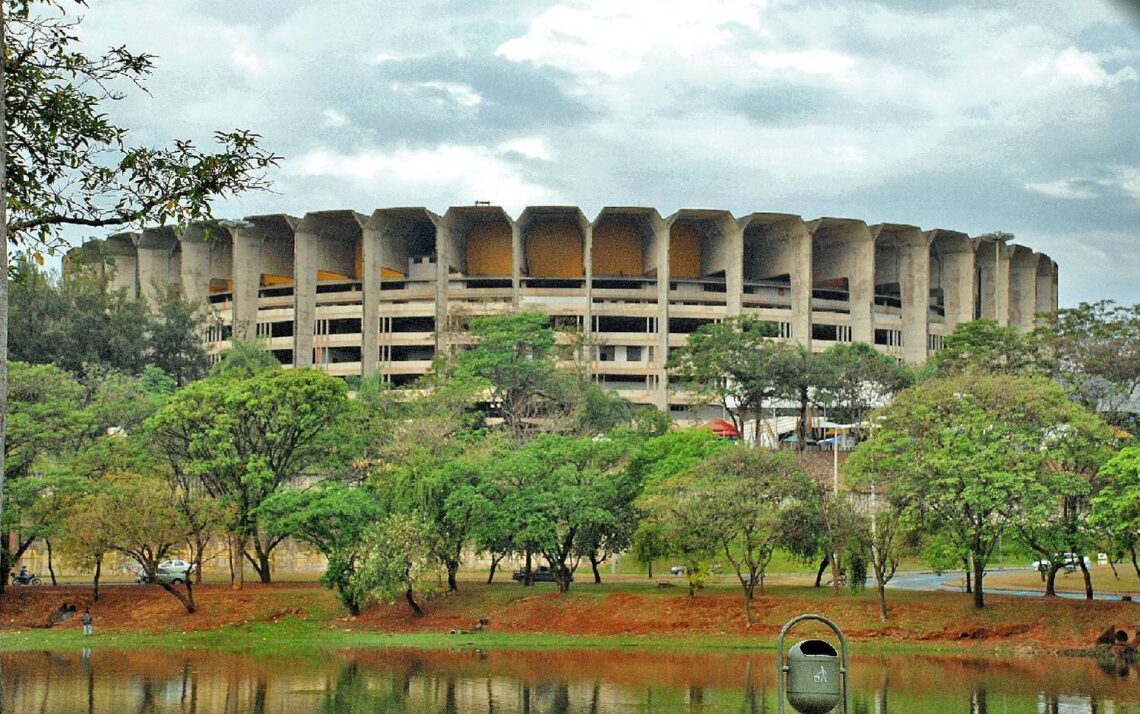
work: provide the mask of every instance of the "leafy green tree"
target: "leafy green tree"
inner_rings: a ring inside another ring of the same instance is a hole
[[[1140,397],[1140,304],[1129,307],[1115,304],[1111,299],[1091,303],[1082,303],[1075,308],[1064,309],[1046,317],[1046,322],[1040,332],[1056,358],[1056,375],[1072,396],[1089,409],[1102,412],[1107,420],[1118,426],[1136,431],[1140,424],[1135,400]]]
[[[945,337],[943,349],[937,351],[928,363],[926,371],[930,376],[941,377],[969,374],[1026,375],[1048,373],[1050,366],[1050,358],[1037,334],[1023,332],[1014,326],[1000,327],[995,320],[980,319],[958,324],[952,333]]]
[[[210,371],[210,375],[214,377],[248,377],[265,370],[281,369],[281,364],[262,341],[244,341],[235,339],[230,341],[229,347],[222,352],[220,361],[216,363]]]
[[[201,332],[206,320],[206,306],[195,304],[182,298],[178,291],[172,289],[164,292],[159,299],[148,337],[150,363],[174,379],[176,385],[181,386],[205,376],[209,368],[209,360],[202,346]]]
[[[536,421],[548,414],[562,410],[565,385],[556,370],[554,356],[555,335],[546,315],[534,312],[521,312],[508,315],[475,317],[470,321],[469,330],[476,341],[473,347],[458,354],[456,376],[479,389],[487,390],[492,410],[501,418],[508,433],[517,441],[536,428]]]
[[[258,516],[264,519],[268,533],[293,537],[311,544],[328,560],[328,567],[321,583],[335,590],[341,601],[353,616],[361,612],[360,592],[355,580],[365,549],[364,534],[385,515],[377,495],[367,486],[354,486],[338,482],[324,481],[308,489],[288,488],[268,498],[258,509]]]
[[[823,371],[817,385],[817,401],[826,409],[831,420],[842,423],[862,423],[873,409],[887,401],[892,395],[909,386],[914,381],[910,371],[891,356],[882,353],[867,343],[840,343],[831,347],[819,356]]]
[[[779,392],[779,374],[777,363],[781,350],[781,344],[769,339],[777,335],[776,325],[748,316],[731,317],[719,323],[703,325],[690,335],[687,345],[671,350],[669,365],[678,386],[722,407],[739,433],[744,434],[744,424],[751,419],[760,419],[764,402]]]
[[[141,84],[152,69],[152,56],[132,53],[120,45],[101,53],[78,49],[77,21],[66,17],[69,6],[57,0],[4,0],[0,21],[0,43],[5,49],[0,66],[0,240],[0,273],[7,275],[10,244],[30,248],[37,254],[61,245],[61,227],[69,225],[100,227],[209,220],[211,200],[268,186],[263,174],[281,158],[258,147],[259,136],[243,130],[217,133],[218,151],[202,151],[189,141],[175,141],[172,148],[131,147],[126,131],[112,123],[106,104],[125,97],[120,87]],[[0,443],[5,436],[9,299],[7,280],[0,280]],[[6,522],[3,513],[4,464],[0,460],[0,523]]]
[[[392,513],[366,530],[362,538],[363,554],[350,582],[356,602],[363,604],[374,602],[390,602],[402,596],[417,618],[425,615],[419,600],[430,597],[442,589],[441,575],[433,544],[434,534],[431,527],[413,514]]]
[[[147,423],[156,445],[169,460],[175,473],[201,484],[211,496],[233,511],[234,521],[230,532],[239,538],[242,551],[264,583],[270,581],[270,554],[283,537],[267,535],[258,528],[257,509],[266,499],[316,465],[349,457],[338,449],[337,428],[348,407],[344,382],[313,370],[266,370],[245,378],[218,377],[192,383],[175,394]],[[246,552],[247,541],[253,544],[253,554]]]
[[[772,347],[775,356],[774,367],[777,374],[777,382],[776,395],[798,403],[797,437],[796,448],[801,452],[806,449],[809,418],[809,412],[814,396],[825,386],[832,375],[823,359],[801,344],[779,344]]]
[[[1140,542],[1140,445],[1130,443],[1108,460],[1100,470],[1100,476],[1103,480],[1103,486],[1091,500],[1092,513],[1090,519],[1092,525],[1108,532],[1116,545],[1129,553],[1136,575],[1140,579],[1140,563],[1137,556],[1137,549]]]
[[[870,473],[876,482],[886,484],[889,496],[905,506],[905,516],[915,528],[942,535],[957,550],[970,556],[976,608],[984,607],[983,575],[1000,537],[1010,528],[1019,511],[1048,498],[1048,485],[1041,477],[1052,437],[1066,428],[1079,426],[1085,418],[1083,408],[1070,401],[1060,387],[1042,378],[975,375],[933,380],[898,394],[892,403],[877,412],[875,432],[851,456],[849,468]]]

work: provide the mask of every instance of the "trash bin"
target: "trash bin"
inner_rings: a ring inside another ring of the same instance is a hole
[[[823,640],[811,639],[799,642],[790,649],[787,658],[787,678],[786,691],[788,703],[801,714],[825,714],[832,711],[841,701],[839,654],[831,644]]]

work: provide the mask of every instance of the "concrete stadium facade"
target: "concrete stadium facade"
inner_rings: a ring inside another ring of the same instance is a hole
[[[427,372],[435,355],[469,340],[462,327],[470,316],[533,310],[550,314],[556,324],[581,330],[596,346],[589,364],[596,382],[635,402],[684,411],[684,395],[670,394],[665,366],[669,350],[683,344],[698,326],[744,313],[778,324],[782,339],[798,341],[819,352],[838,342],[864,341],[908,363],[923,363],[958,323],[982,317],[1029,330],[1039,313],[1057,310],[1057,264],[1044,254],[988,237],[971,238],[962,232],[839,218],[807,220],[792,214],[754,213],[737,217],[724,210],[684,209],[664,218],[652,207],[606,207],[591,221],[575,206],[531,206],[514,219],[498,206],[453,207],[441,216],[423,208],[384,208],[367,215],[347,210],[250,217],[208,232],[194,224],[179,233],[168,227],[114,235],[72,250],[100,257],[84,263],[109,272],[114,287],[150,299],[169,289],[208,304],[214,318],[204,337],[209,351],[217,356],[232,338],[262,338],[285,365],[320,368],[338,376],[381,374],[389,381],[404,385]]]

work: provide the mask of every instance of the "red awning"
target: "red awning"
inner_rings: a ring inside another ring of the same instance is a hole
[[[732,438],[738,438],[739,434],[736,428],[729,422],[720,418],[714,418],[708,422],[707,426],[711,428],[717,436]]]

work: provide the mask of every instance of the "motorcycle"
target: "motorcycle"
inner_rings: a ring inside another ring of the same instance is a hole
[[[38,586],[42,584],[41,580],[35,573],[27,573],[23,576],[13,571],[10,575],[12,586]]]

